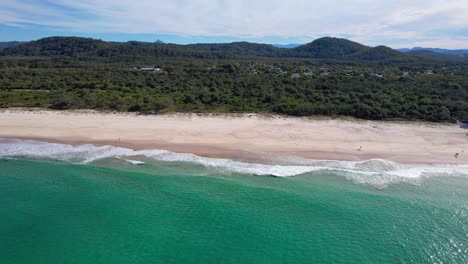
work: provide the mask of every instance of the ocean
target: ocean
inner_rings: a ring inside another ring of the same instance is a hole
[[[223,159],[204,158],[191,154],[179,154],[161,150],[134,151],[126,148],[87,145],[77,146],[22,140],[0,139],[0,263],[357,263],[468,263],[468,166],[406,166],[383,160],[351,162],[306,160],[292,157],[272,158],[263,164]]]

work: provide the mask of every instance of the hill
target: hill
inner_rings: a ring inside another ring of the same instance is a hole
[[[0,56],[45,56],[49,57],[60,56],[79,58],[89,60],[102,60],[123,61],[134,60],[140,58],[173,57],[204,58],[223,58],[230,57],[226,54],[220,54],[215,52],[199,51],[185,47],[181,45],[155,43],[134,41],[123,42],[107,42],[90,38],[72,37],[48,37],[17,46],[7,48],[0,50]]]
[[[208,44],[195,44],[185,45],[185,47],[195,50],[215,52],[226,52],[231,53],[236,55],[247,56],[268,56],[266,57],[277,56],[282,51],[270,44],[262,44],[246,42],[234,42],[232,43]]]
[[[12,55],[35,56],[76,56],[76,55],[88,52],[95,52],[101,49],[111,48],[112,44],[104,41],[89,38],[73,37],[49,37],[19,45],[7,48],[2,51],[2,55]]]
[[[49,37],[0,50],[0,55],[13,56],[64,56],[82,58],[89,60],[99,60],[111,58],[115,61],[124,60],[128,61],[137,58],[172,57],[219,59],[246,57],[283,58],[300,58],[323,59],[350,61],[362,61],[373,62],[381,60],[386,61],[408,61],[411,55],[404,55],[389,48],[371,48],[355,42],[344,39],[325,37],[295,48],[279,48],[269,44],[263,44],[244,42],[180,45],[157,42],[142,42],[138,41],[118,42],[107,42],[90,38],[70,37]]]
[[[369,47],[355,42],[344,39],[327,37],[325,37],[316,40],[308,44],[300,46],[296,48],[292,49],[295,56],[300,57],[318,58],[337,59],[342,59],[349,55],[365,51],[369,49]]]
[[[415,61],[418,59],[411,56],[397,51],[385,46],[379,46],[377,47],[368,49],[361,52],[349,55],[348,58],[356,59],[357,60],[372,61],[395,62],[408,62]]]

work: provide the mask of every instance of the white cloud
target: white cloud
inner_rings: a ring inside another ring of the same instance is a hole
[[[346,1],[332,0],[317,0],[313,1],[301,0],[197,0],[174,0],[170,1],[152,0],[82,0],[78,1],[60,0],[48,1],[22,0],[0,0],[0,23],[9,24],[27,23],[74,32],[97,33],[111,32],[116,33],[141,33],[218,36],[252,37],[275,36],[312,37],[320,35],[349,35],[354,40],[360,40],[368,44],[391,43],[392,39],[422,39],[431,34],[433,30],[452,32],[456,30],[468,29],[468,0],[392,0],[350,0]],[[450,35],[440,37],[450,41]]]

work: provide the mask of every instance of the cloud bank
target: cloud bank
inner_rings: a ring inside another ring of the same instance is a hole
[[[410,1],[394,0],[350,0],[346,1],[330,0],[281,0],[200,0],[196,1],[182,0],[163,1],[159,0],[84,0],[77,1],[60,0],[0,0],[0,23],[13,27],[31,27],[75,33],[120,33],[143,34],[171,34],[187,36],[228,36],[246,38],[260,38],[268,36],[293,37],[307,41],[324,35],[344,37],[370,45],[389,44],[395,47],[420,44],[431,45],[443,45],[452,48],[468,48],[468,0],[414,0]]]

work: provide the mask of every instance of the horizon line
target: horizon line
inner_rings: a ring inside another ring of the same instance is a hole
[[[48,36],[35,38],[27,40],[5,40],[0,42],[22,42],[26,43],[36,41],[47,38],[58,37],[70,37],[85,38],[104,41],[104,42],[125,43],[131,42],[154,43],[161,42],[161,44],[187,45],[204,44],[228,44],[246,42],[244,43],[263,44],[275,46],[281,46],[296,45],[300,46],[309,44],[316,40],[324,38],[333,38],[346,40],[354,42],[370,47],[386,46],[396,50],[403,49],[413,49],[417,48],[424,49],[433,49],[456,50],[468,50],[468,48],[445,48],[433,47],[417,46],[409,47],[411,46],[404,47],[394,48],[390,45],[383,45],[383,44],[374,46],[372,45],[367,45],[354,40],[343,37],[331,36],[324,36],[316,38],[309,42],[305,42],[301,43],[297,42],[282,43],[274,42],[266,42],[250,40],[241,38],[237,40],[228,40],[216,42],[216,41],[208,42],[210,41],[190,42],[176,42],[166,41],[161,38],[156,38],[154,41],[146,40],[131,39],[131,38],[124,40],[114,40],[107,38],[87,36],[73,35],[52,35]],[[203,37],[201,36],[185,36],[185,38],[196,37]],[[224,37],[227,38],[232,38],[230,37]]]

